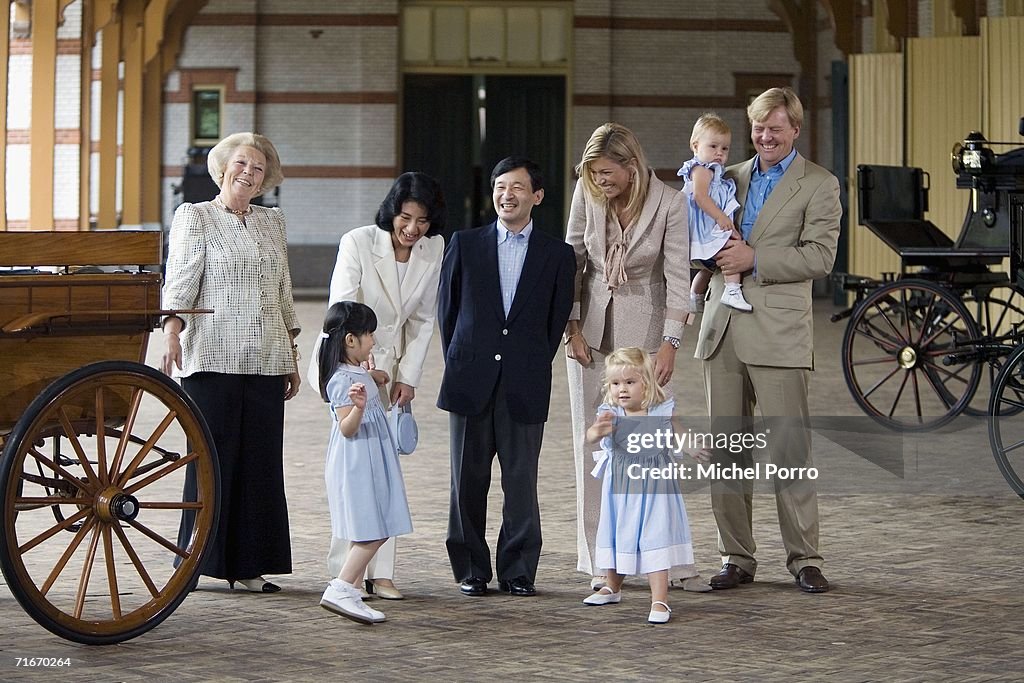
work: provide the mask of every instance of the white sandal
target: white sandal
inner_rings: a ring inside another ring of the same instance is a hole
[[[653,624],[666,623],[670,620],[672,611],[668,604],[662,601],[654,601],[648,618],[648,622]],[[666,611],[659,611],[654,609],[655,605],[660,605],[664,607]]]

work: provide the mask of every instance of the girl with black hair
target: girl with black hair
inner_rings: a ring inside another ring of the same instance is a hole
[[[396,445],[390,431],[384,406],[375,385],[387,383],[389,379],[384,371],[364,369],[373,348],[377,317],[366,304],[343,300],[331,306],[325,318],[318,358],[320,394],[330,404],[333,421],[326,462],[325,476],[333,537],[348,539],[352,542],[338,576],[330,582],[320,601],[321,607],[357,622],[369,624],[385,621],[385,614],[364,605],[358,586],[369,562],[388,538],[410,533],[412,526]]]

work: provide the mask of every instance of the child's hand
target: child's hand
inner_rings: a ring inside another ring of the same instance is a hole
[[[364,409],[367,401],[367,394],[365,385],[361,383],[355,383],[349,388],[348,395],[354,406],[360,409]]]
[[[683,449],[686,454],[702,464],[709,464],[713,455],[708,449]]]
[[[600,438],[602,438],[610,434],[614,431],[614,412],[606,411],[600,414],[592,427],[593,433]]]
[[[375,383],[382,386],[386,384],[390,381],[389,375],[385,371],[376,369],[372,369],[368,371]]]
[[[718,222],[719,228],[725,231],[731,232],[736,239],[742,239],[741,235],[738,231],[732,219],[725,215],[725,220]]]

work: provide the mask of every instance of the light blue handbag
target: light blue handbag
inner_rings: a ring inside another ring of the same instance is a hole
[[[399,454],[406,455],[413,453],[418,443],[418,427],[411,409],[411,401],[402,407],[394,404],[388,413],[389,423]]]

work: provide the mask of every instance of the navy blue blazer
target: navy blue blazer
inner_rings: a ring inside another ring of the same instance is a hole
[[[552,361],[559,348],[573,300],[575,256],[569,245],[534,228],[515,295],[507,319],[504,313],[498,271],[496,222],[484,227],[454,232],[446,250],[442,265],[438,298],[438,318],[445,361],[445,368],[437,404],[443,410],[467,416],[477,415],[485,409],[501,374],[503,378],[510,418],[520,423],[541,423],[547,420],[550,398]]]

